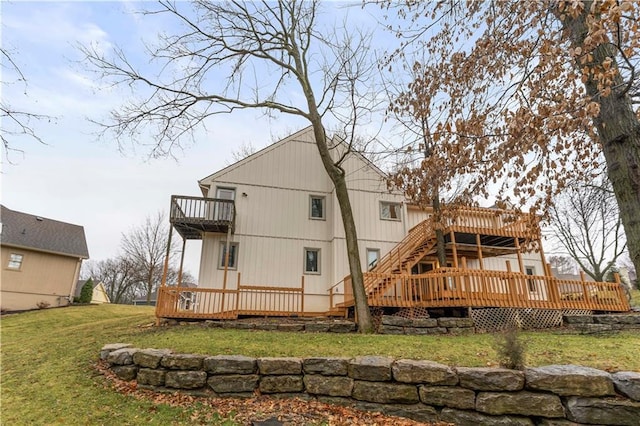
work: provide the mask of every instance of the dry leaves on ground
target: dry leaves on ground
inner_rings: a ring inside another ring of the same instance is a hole
[[[312,400],[302,400],[298,398],[284,399],[273,398],[262,395],[244,399],[194,396],[178,392],[172,393],[162,393],[139,389],[135,381],[125,381],[120,379],[109,369],[107,364],[102,361],[95,365],[97,370],[106,377],[112,388],[125,395],[141,400],[149,401],[156,405],[164,404],[172,406],[193,409],[191,420],[194,424],[208,424],[217,416],[224,418],[232,416],[233,421],[240,425],[252,425],[252,423],[274,418],[285,425],[290,426],[315,425],[319,424],[330,425],[346,425],[361,426],[384,425],[404,426],[427,425],[412,420],[328,404]],[[447,423],[435,423],[431,426],[443,426]]]

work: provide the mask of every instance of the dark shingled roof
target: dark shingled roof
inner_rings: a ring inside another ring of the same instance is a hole
[[[0,219],[2,223],[1,244],[29,249],[38,250],[84,258],[89,257],[84,230],[82,226],[75,225],[12,210],[0,205]]]

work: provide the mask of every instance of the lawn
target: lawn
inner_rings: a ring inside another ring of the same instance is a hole
[[[386,355],[398,358],[428,359],[454,366],[492,366],[497,364],[493,335],[447,336],[363,336],[352,334],[313,334],[233,330],[185,326],[159,329],[147,326],[154,322],[153,308],[116,305],[102,305],[43,310],[2,317],[0,323],[2,336],[1,355],[1,424],[163,424],[191,424],[197,406],[184,409],[137,399],[117,393],[93,367],[101,347],[106,343],[127,342],[139,347],[169,348],[179,352],[210,354],[241,354],[251,356],[335,356]],[[640,333],[625,332],[609,336],[584,336],[554,332],[522,333],[528,344],[527,364],[533,366],[549,364],[572,363],[613,371],[620,370],[640,371]]]

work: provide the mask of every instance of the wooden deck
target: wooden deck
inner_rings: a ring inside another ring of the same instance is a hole
[[[181,196],[174,195],[171,197],[170,218],[170,223],[185,240],[190,239],[202,239],[202,232],[228,233],[229,227],[233,233],[235,222],[235,204],[233,200],[219,199],[199,197]]]
[[[431,308],[454,307],[497,307],[559,309],[578,309],[598,311],[626,312],[631,308],[619,282],[599,282],[560,280],[553,277],[527,275],[515,272],[501,271],[485,271],[454,268],[442,268],[421,275],[365,273],[365,280],[385,283],[383,291],[373,291],[369,293],[368,301],[370,306],[390,307],[418,307]],[[344,307],[353,306],[353,299],[350,289],[350,276],[344,279],[346,292],[335,306]],[[339,300],[339,296],[333,295],[332,299]]]
[[[386,254],[371,271],[364,273],[364,284],[370,306],[390,308],[467,308],[490,307],[555,309],[577,309],[595,311],[624,312],[631,309],[617,277],[615,283],[559,280],[552,276],[543,255],[537,218],[532,215],[492,209],[465,208],[441,225],[444,234],[448,265],[439,265],[435,257],[435,225],[428,219],[413,227],[402,241]],[[299,287],[288,287],[242,284],[240,272],[234,289],[226,287],[226,279],[221,289],[187,288],[164,286],[159,289],[156,317],[196,319],[229,319],[244,315],[267,316],[342,316],[354,305],[350,276],[327,290],[326,312],[309,312],[305,307],[305,297],[318,296],[305,293],[303,276]],[[171,223],[185,239],[200,239],[203,232],[232,232],[235,219],[235,207],[232,200],[172,196]],[[536,246],[545,269],[543,275],[524,275],[522,250]],[[513,271],[509,260],[505,260],[506,270],[484,270],[483,258],[511,254],[518,259]],[[429,262],[434,269],[425,273],[416,273],[420,262]],[[467,269],[467,259],[474,259],[479,269]]]
[[[158,294],[158,301],[156,307],[156,316],[166,318],[205,319],[234,319],[241,315],[256,316],[323,316],[325,312],[305,312],[304,299],[305,293],[303,276],[300,287],[282,287],[245,285],[238,283],[235,289],[202,289],[170,286],[160,287]]]
[[[576,309],[596,311],[619,312],[629,311],[630,307],[619,283],[560,280],[551,277],[526,275],[513,272],[464,270],[452,268],[443,268],[429,273],[416,275],[365,273],[365,280],[374,274],[376,280],[390,281],[384,292],[370,294],[368,300],[370,306],[375,307],[427,308],[478,307],[531,308],[548,309]],[[354,305],[348,276],[344,283],[346,291],[340,294],[329,292],[328,297],[329,308],[323,312],[306,312],[304,304],[305,294],[303,281],[300,287],[274,287],[239,285],[234,289],[204,289],[166,286],[159,289],[156,316],[164,318],[207,319],[234,319],[241,315],[254,316],[342,316],[346,309]]]

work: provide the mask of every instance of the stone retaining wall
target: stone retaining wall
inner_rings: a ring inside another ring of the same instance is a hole
[[[522,371],[494,368],[454,368],[433,362],[370,356],[351,358],[254,358],[236,355],[215,355],[177,354],[167,350],[133,348],[126,344],[111,344],[103,347],[99,357],[109,363],[113,372],[123,380],[137,380],[138,387],[160,391],[177,391],[224,397],[251,397],[257,392],[278,397],[297,397],[350,406],[364,410],[376,411],[426,422],[449,422],[458,425],[539,425],[554,426],[584,424],[613,425],[637,425],[640,418],[640,372],[619,372],[613,374],[587,367],[560,365],[531,368]]]
[[[599,333],[605,333],[622,330],[640,330],[640,315],[636,314],[602,314],[600,315],[568,315],[564,317],[564,326],[571,329],[578,331],[584,334]]]
[[[176,320],[164,320],[163,325],[193,325],[214,328],[290,331],[295,332],[317,332],[352,333],[357,331],[357,326],[353,321],[345,320],[306,318],[270,321],[262,319],[256,320],[212,320],[192,322],[180,322]],[[390,316],[386,315],[381,317],[381,324],[377,330],[379,334],[400,335],[424,335],[441,334],[460,335],[486,332],[486,330],[477,328],[472,318],[445,317],[435,318],[421,318],[411,319],[398,316]],[[564,315],[563,326],[583,334],[615,332],[621,330],[640,330],[640,314],[604,314],[600,315]]]
[[[262,330],[266,331],[277,330],[275,331],[350,333],[357,332],[357,325],[352,321],[347,320],[303,318],[272,321],[258,320],[210,320],[202,322],[181,322],[174,320],[165,320],[162,324],[171,325],[198,325],[211,328],[240,329]],[[409,319],[397,316],[386,316],[381,317],[381,324],[378,330],[379,334],[390,334],[397,335],[401,334],[414,335],[443,334],[471,334],[475,332],[473,320],[469,318],[457,318],[453,317]]]

